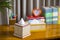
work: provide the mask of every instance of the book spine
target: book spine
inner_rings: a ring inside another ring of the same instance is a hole
[[[60,8],[58,8],[58,24],[60,24]]]
[[[53,9],[49,8],[45,10],[45,12],[46,24],[52,24],[52,10]]]
[[[54,7],[56,8],[52,8],[53,12],[53,24],[57,24],[58,20],[58,8]]]

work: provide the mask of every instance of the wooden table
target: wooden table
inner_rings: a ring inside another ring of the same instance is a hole
[[[44,40],[55,38],[56,38],[60,37],[60,31],[59,33],[60,27],[59,28],[60,25],[46,25],[47,30],[45,31],[33,32],[31,32],[31,36],[25,38],[22,40],[41,40],[39,39]],[[21,40],[23,39],[13,36],[13,29],[14,31],[13,25],[9,25],[11,26],[0,26],[0,40]]]

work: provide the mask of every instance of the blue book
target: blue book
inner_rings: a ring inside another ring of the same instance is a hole
[[[58,24],[58,8],[54,7],[52,7],[53,15],[53,24]]]
[[[53,19],[52,21],[53,16],[52,13],[52,8],[46,7],[44,7],[45,12],[46,24],[52,24]]]

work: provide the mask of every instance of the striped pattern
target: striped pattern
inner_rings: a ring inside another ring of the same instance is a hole
[[[58,8],[54,7],[52,7],[53,17],[53,24],[57,24],[58,20]]]
[[[44,7],[45,12],[46,24],[52,24],[52,8],[46,7]]]
[[[16,23],[14,26],[14,36],[21,38],[24,38],[31,35],[30,32],[30,25],[28,25],[24,27],[25,26],[20,26],[20,25]]]

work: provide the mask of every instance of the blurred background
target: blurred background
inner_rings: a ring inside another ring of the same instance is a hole
[[[3,15],[3,13],[0,13],[0,25],[5,24],[14,24],[14,23],[19,21],[20,19],[21,18],[23,17],[25,21],[27,19],[25,18],[29,15],[32,15],[32,10],[35,8],[39,8],[47,6],[49,7],[54,6],[60,6],[60,0],[6,0],[12,3],[8,4],[11,6],[11,9],[6,8],[4,11],[5,11]],[[13,22],[13,23],[10,22],[14,21]],[[2,0],[0,0],[0,1],[1,1]]]

